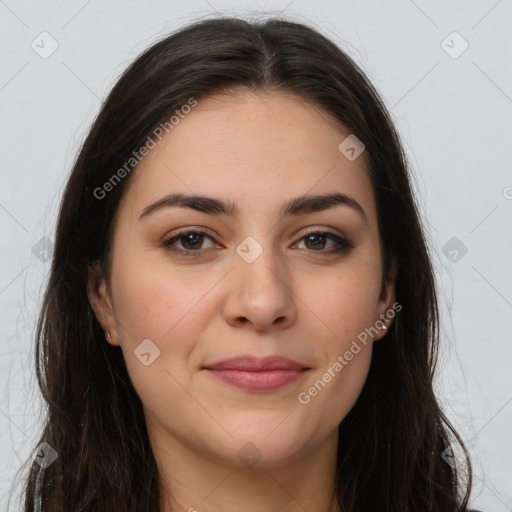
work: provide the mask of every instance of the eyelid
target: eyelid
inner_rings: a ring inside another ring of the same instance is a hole
[[[318,253],[318,256],[334,254],[352,249],[356,246],[348,240],[345,235],[334,231],[330,228],[322,228],[317,226],[305,228],[305,230],[296,234],[297,239],[292,246],[302,242],[307,236],[314,235],[318,235],[325,236],[336,244],[336,247],[328,249],[312,250],[304,249],[310,253]],[[195,250],[185,249],[177,249],[173,246],[180,238],[189,234],[197,234],[211,239],[213,243],[218,245],[216,238],[218,234],[212,235],[209,233],[213,230],[203,227],[188,226],[177,231],[164,239],[162,243],[165,249],[169,250],[179,255],[189,256],[187,255],[199,256],[208,249],[199,249]]]
[[[297,236],[301,237],[307,236],[310,234],[317,234],[319,233],[332,235],[344,240],[348,241],[344,233],[337,230],[333,230],[332,228],[314,227],[308,227],[298,233]]]
[[[202,226],[189,226],[182,228],[177,228],[176,232],[165,236],[167,240],[176,236],[185,235],[189,233],[205,234],[213,238],[220,238],[220,235],[215,231]],[[312,227],[304,228],[297,233],[296,236],[301,238],[310,234],[316,234],[321,233],[336,236],[348,242],[346,235],[343,232],[330,228],[314,226]]]
[[[339,234],[329,229],[314,228],[310,230],[302,233],[298,236],[298,240],[293,245],[303,242],[305,238],[311,235],[318,235],[323,236],[337,244],[334,248],[319,250],[309,250],[307,251],[313,254],[317,253],[318,256],[324,255],[335,254],[355,248],[355,245],[343,234]]]
[[[197,234],[201,234],[206,235],[212,238],[219,238],[218,233],[208,228],[201,226],[188,226],[183,228],[179,228],[169,233],[165,236],[164,241],[168,241],[170,239],[177,237],[184,236],[191,233]]]
[[[209,228],[189,226],[178,230],[170,235],[165,237],[162,241],[161,244],[165,250],[170,251],[178,256],[183,256],[188,258],[199,257],[207,250],[205,249],[192,250],[188,249],[181,249],[174,247],[174,244],[180,240],[180,238],[190,234],[197,234],[211,239],[213,244],[218,244],[215,237],[218,235],[211,235]]]

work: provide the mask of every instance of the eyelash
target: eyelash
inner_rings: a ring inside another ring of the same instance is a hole
[[[188,229],[180,232],[162,242],[164,248],[177,254],[188,257],[199,256],[203,249],[194,250],[178,249],[172,246],[174,243],[183,237],[193,234],[205,236],[213,240],[213,238],[206,232],[199,229]],[[352,243],[345,239],[340,238],[332,233],[325,231],[313,231],[305,234],[299,241],[300,242],[306,238],[311,236],[318,235],[323,236],[336,242],[339,246],[328,250],[308,250],[311,252],[326,256],[348,251],[355,247]]]

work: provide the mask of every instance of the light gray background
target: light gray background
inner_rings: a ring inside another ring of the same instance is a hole
[[[140,52],[158,38],[196,18],[215,13],[245,15],[263,11],[268,16],[281,12],[295,21],[309,21],[343,47],[366,72],[383,97],[401,133],[415,176],[415,186],[430,238],[440,285],[443,319],[442,378],[438,380],[439,395],[447,413],[470,448],[476,476],[472,498],[473,506],[488,512],[512,511],[512,442],[510,437],[512,413],[512,337],[509,330],[512,318],[512,167],[510,158],[512,99],[512,0],[452,1],[340,1],[284,0],[258,3],[223,0],[154,1],[150,2],[82,0],[36,2],[9,0],[0,3],[1,64],[0,73],[1,145],[0,201],[1,257],[0,272],[0,509],[7,510],[6,496],[17,469],[30,454],[39,433],[41,408],[34,375],[32,350],[36,318],[50,264],[31,250],[42,237],[52,240],[57,209],[65,180],[85,133],[117,77]],[[40,34],[46,30],[58,43],[58,49],[45,60],[31,48],[32,41],[42,46]],[[443,253],[443,247],[454,236],[469,249],[458,261]],[[464,41],[450,34],[456,30],[469,45],[463,53]],[[15,501],[8,510],[20,510]]]

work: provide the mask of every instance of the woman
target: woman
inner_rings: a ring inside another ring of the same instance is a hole
[[[83,145],[64,192],[57,227],[54,258],[37,332],[38,380],[49,409],[41,441],[36,450],[25,494],[25,511],[297,511],[467,511],[472,470],[462,441],[443,413],[433,392],[439,325],[435,278],[399,138],[376,91],[351,59],[324,36],[304,25],[277,19],[258,23],[225,18],[197,22],[154,44],[125,71],[106,100]],[[463,449],[464,461],[453,456],[455,446]]]

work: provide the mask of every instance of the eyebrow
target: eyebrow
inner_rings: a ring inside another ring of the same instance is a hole
[[[144,208],[138,219],[144,218],[157,211],[174,207],[189,208],[207,214],[222,214],[233,217],[238,217],[239,211],[234,202],[200,195],[191,195],[180,193],[168,195]],[[280,215],[281,219],[291,216],[296,216],[308,213],[322,211],[339,206],[347,206],[353,209],[359,213],[365,222],[369,222],[361,205],[352,197],[342,193],[332,193],[324,195],[304,195],[293,199],[286,203],[281,210]]]

